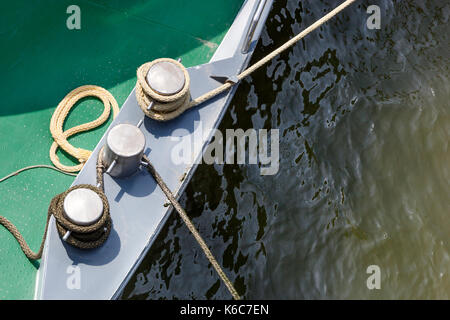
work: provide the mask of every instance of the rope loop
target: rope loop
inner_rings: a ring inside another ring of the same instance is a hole
[[[69,172],[76,172],[80,171],[84,164],[88,159],[92,152],[82,148],[77,148],[70,144],[67,139],[71,136],[81,132],[88,131],[99,126],[105,122],[109,117],[112,108],[114,119],[119,111],[118,103],[109,91],[101,87],[93,85],[84,85],[73,90],[66,95],[58,105],[52,116],[50,123],[50,130],[54,141],[50,149],[50,158],[53,164],[62,171]],[[101,115],[96,119],[90,122],[73,127],[65,131],[63,129],[64,123],[70,111],[79,100],[89,96],[99,98],[104,105],[104,109]],[[61,163],[56,153],[58,148],[62,148],[66,152],[78,160],[80,163],[74,166],[66,166]]]

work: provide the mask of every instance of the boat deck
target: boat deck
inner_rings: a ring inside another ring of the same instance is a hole
[[[78,3],[81,10],[81,30],[68,30],[66,26],[67,7],[73,3],[69,1],[50,2],[44,1],[32,6],[24,1],[2,3],[3,12],[1,41],[3,45],[0,62],[3,76],[1,80],[0,92],[3,99],[0,111],[0,177],[22,167],[37,164],[50,164],[49,149],[52,141],[49,129],[50,118],[59,101],[73,88],[86,84],[98,85],[110,90],[121,106],[135,85],[137,67],[144,62],[160,57],[182,58],[186,67],[209,61],[234,19],[242,4],[243,0],[221,1],[192,1],[168,0],[163,2],[147,1],[129,1],[125,4],[118,1],[82,1]],[[2,207],[0,214],[11,220],[19,229],[32,248],[37,249],[44,231],[45,219],[51,198],[69,187],[75,178],[45,169],[36,169],[21,174],[0,184]],[[13,237],[4,228],[0,228],[0,299],[33,299],[36,272],[40,263],[30,263]],[[67,120],[65,128],[89,121],[97,117],[104,108],[100,101],[93,99],[84,99],[71,113]],[[110,123],[111,119],[106,124],[90,132],[69,139],[73,145],[88,149],[94,148]],[[77,163],[60,151],[58,155],[64,164]]]

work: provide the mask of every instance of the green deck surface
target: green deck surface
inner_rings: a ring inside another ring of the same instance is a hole
[[[213,1],[194,0],[188,1],[175,0],[119,1],[21,1],[1,2],[0,39],[2,46],[0,57],[1,80],[0,89],[0,177],[25,166],[40,164],[50,164],[49,149],[52,142],[49,126],[51,116],[59,101],[71,90],[81,85],[94,84],[110,90],[121,106],[135,85],[135,72],[137,67],[143,63],[159,57],[181,58],[186,66],[204,63],[209,60],[228,29],[242,4],[243,0]],[[75,178],[45,169],[27,171],[0,184],[1,214],[11,220],[19,229],[33,250],[37,250],[43,234],[48,205],[52,197],[68,188]],[[0,299],[33,299],[36,273],[39,263],[33,264],[24,256],[16,240],[0,225]],[[85,99],[77,105],[67,120],[65,128],[90,121],[99,116],[103,109],[102,103],[94,99]],[[73,145],[91,150],[106,130],[106,124],[88,133],[83,133],[70,139]],[[67,6],[77,4],[81,10],[81,30],[67,30]],[[66,164],[76,163],[60,152],[59,158]]]

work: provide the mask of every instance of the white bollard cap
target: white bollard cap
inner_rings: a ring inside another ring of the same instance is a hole
[[[72,190],[68,193],[64,200],[63,207],[66,218],[75,224],[80,225],[90,225],[98,221],[101,217],[104,209],[102,200],[99,195],[95,192],[89,189],[85,188],[80,188]]]
[[[153,90],[162,95],[171,95],[175,94],[179,92],[183,89],[186,80],[185,78],[184,71],[178,66],[176,64],[169,61],[160,61],[151,66],[147,74],[146,80],[149,85]]]
[[[109,132],[106,140],[106,144],[103,152],[102,159],[107,169],[107,173],[115,177],[126,177],[131,175],[138,170],[143,155],[146,142],[145,137],[141,130],[136,126],[129,124],[119,124],[112,128]]]

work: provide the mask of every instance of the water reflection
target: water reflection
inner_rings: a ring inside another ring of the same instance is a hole
[[[450,281],[448,276],[449,256],[450,167],[449,163],[450,109],[448,16],[450,7],[446,1],[427,1],[379,2],[382,19],[382,30],[367,30],[365,24],[367,3],[357,3],[242,83],[220,128],[280,128],[280,170],[276,176],[260,176],[256,165],[200,165],[182,200],[195,224],[244,298],[303,299],[332,298],[450,298]],[[123,298],[140,299],[202,298],[228,299],[229,295],[180,219],[174,213],[124,293]],[[253,61],[267,54],[337,5],[335,1],[275,1]],[[381,290],[368,290],[366,268],[373,263],[381,267]]]

